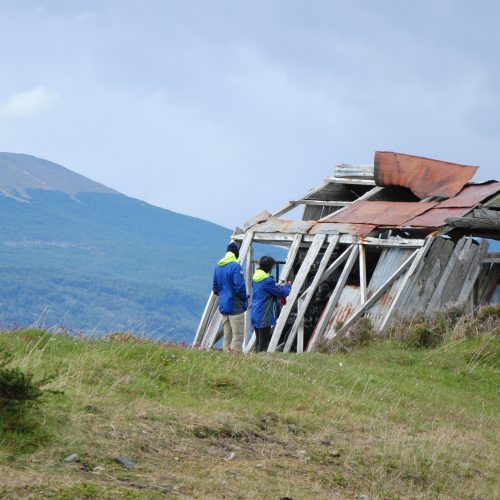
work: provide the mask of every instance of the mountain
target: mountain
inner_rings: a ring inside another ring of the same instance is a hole
[[[35,323],[50,327],[63,327],[77,332],[101,334],[109,331],[130,330],[159,338],[191,340],[210,288],[214,264],[223,253],[231,235],[230,230],[212,223],[159,208],[126,196],[71,171],[60,165],[26,154],[0,153],[0,328],[23,327]]]

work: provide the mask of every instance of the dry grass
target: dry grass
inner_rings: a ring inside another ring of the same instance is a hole
[[[40,431],[24,437],[5,429],[0,438],[0,496],[7,498],[292,498],[354,498],[362,494],[378,498],[499,498],[498,478],[499,474],[498,437],[499,422],[498,367],[479,353],[498,345],[476,337],[453,339],[434,349],[411,349],[399,342],[374,343],[341,355],[272,355],[231,356],[216,352],[199,352],[147,343],[96,341],[48,335],[40,332],[1,333],[0,346],[13,352],[16,365],[40,375],[54,370],[58,375],[50,387],[63,391],[64,395],[49,395],[39,414]],[[136,468],[128,471],[113,460],[120,455],[134,461]],[[78,460],[67,464],[62,459],[75,452]]]

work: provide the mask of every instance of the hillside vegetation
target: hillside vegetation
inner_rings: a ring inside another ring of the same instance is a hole
[[[99,340],[50,334],[36,329],[0,333],[0,352],[9,357],[2,369],[33,373],[32,385],[43,379],[41,400],[9,411],[8,397],[0,391],[0,497],[13,498],[197,498],[364,498],[499,498],[499,451],[499,310],[491,307],[476,318],[443,317],[431,324],[402,325],[383,341],[372,341],[369,334],[360,334],[357,340],[322,347],[335,354],[273,355],[228,355],[221,352],[203,352],[136,339],[124,333]]]

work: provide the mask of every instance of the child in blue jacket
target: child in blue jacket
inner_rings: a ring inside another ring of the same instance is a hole
[[[278,286],[271,272],[275,264],[274,258],[268,256],[264,256],[260,259],[258,269],[255,271],[252,282],[253,289],[251,321],[256,334],[256,352],[266,352],[270,341],[272,328],[276,323],[278,312],[278,298],[282,298],[288,296],[291,290],[291,284],[286,284],[283,286]]]

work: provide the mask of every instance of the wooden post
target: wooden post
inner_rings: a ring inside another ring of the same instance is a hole
[[[314,236],[313,241],[295,278],[290,295],[288,296],[286,305],[282,309],[269,344],[268,352],[274,352],[277,346],[289,315],[293,308],[307,277],[311,267],[323,244],[326,238],[326,234],[318,234]]]
[[[304,317],[302,314],[302,318],[298,321],[297,336],[297,353],[303,353],[304,341]],[[298,310],[304,310],[308,306],[304,306],[304,298],[299,297],[298,302]],[[289,352],[287,351],[285,346],[285,352]]]
[[[333,252],[337,245],[339,238],[338,234],[337,237],[331,240],[327,247],[314,278],[306,293],[301,296],[298,302],[298,307],[297,316],[293,325],[290,331],[284,348],[284,352],[290,352],[292,345],[301,323],[304,318],[306,311],[321,279]]]
[[[307,348],[307,352],[313,352],[324,333],[333,312],[336,306],[348,277],[358,256],[359,250],[359,245],[352,245],[349,249],[350,251],[348,259],[333,291],[325,307],[308,344]]]
[[[366,256],[364,244],[360,243],[359,246],[359,270],[360,288],[361,306],[366,302],[367,294],[366,271]]]

